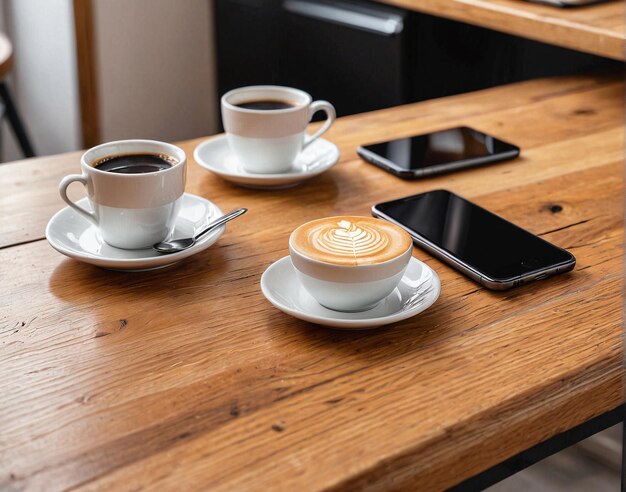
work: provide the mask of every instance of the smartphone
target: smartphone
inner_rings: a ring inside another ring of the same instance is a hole
[[[436,190],[372,206],[372,214],[401,226],[410,234],[417,245],[489,289],[502,290],[572,270],[576,262],[575,257],[567,251],[556,246],[473,203],[447,190]]]
[[[357,148],[357,153],[365,160],[399,177],[407,179],[421,178],[510,159],[517,157],[521,150],[516,146],[481,132],[468,127],[461,127],[385,142],[361,146]]]

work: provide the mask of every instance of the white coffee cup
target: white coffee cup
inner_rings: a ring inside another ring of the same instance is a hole
[[[400,239],[394,252],[389,254],[385,261],[347,265],[324,261],[323,254],[315,257],[298,242],[302,239],[301,229],[321,221],[327,222],[336,219],[341,223],[348,219],[360,219],[357,217],[332,217],[309,222],[294,230],[289,239],[289,250],[291,259],[297,278],[306,291],[323,306],[333,310],[349,312],[362,311],[373,308],[376,304],[389,295],[399,284],[412,256],[412,242],[410,236],[393,224],[384,223],[380,226],[397,228]],[[372,234],[363,229],[354,237],[363,239],[367,249],[376,242],[378,235],[375,229]],[[371,222],[375,226],[380,219],[360,218]],[[318,234],[328,239],[328,230]],[[309,237],[318,236],[317,232],[305,233]],[[337,250],[342,249],[343,245],[339,244]]]
[[[59,190],[61,197],[69,206],[96,226],[105,242],[114,247],[126,249],[138,249],[147,248],[165,239],[172,233],[182,200],[186,179],[186,156],[183,150],[173,145],[163,142],[147,140],[124,140],[106,143],[92,148],[82,155],[80,163],[82,174],[65,176],[60,183]],[[129,154],[142,154],[142,153],[168,156],[173,159],[173,165],[166,169],[154,172],[131,174],[125,174],[104,171],[94,167],[95,163],[107,157]],[[70,200],[67,195],[67,187],[74,181],[82,183],[86,188],[92,211],[88,211]]]
[[[225,94],[221,98],[222,119],[230,148],[246,171],[253,173],[268,174],[286,173],[292,166],[298,154],[328,130],[336,117],[334,108],[328,101],[313,101],[308,93],[297,89],[278,86],[252,86],[235,89]],[[284,109],[251,109],[237,106],[245,103],[269,100],[287,102],[292,105]],[[324,111],[327,116],[325,123],[314,135],[307,135],[306,129],[314,114],[319,111]]]

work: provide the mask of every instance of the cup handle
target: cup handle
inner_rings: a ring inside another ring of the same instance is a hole
[[[88,183],[88,178],[84,175],[68,175],[62,179],[59,185],[59,192],[63,200],[72,208],[95,225],[98,226],[98,222],[96,214],[88,211],[82,207],[79,206],[68,198],[67,191],[68,186],[73,182],[77,181],[81,183],[86,187]]]
[[[305,134],[305,140],[302,149],[304,149],[327,131],[335,120],[336,116],[335,108],[328,101],[319,100],[311,103],[309,107],[309,122],[317,111],[325,111],[327,118],[323,126],[314,134],[309,136],[310,135]]]

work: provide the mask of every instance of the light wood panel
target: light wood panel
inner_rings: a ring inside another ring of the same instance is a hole
[[[83,146],[88,147],[97,145],[100,141],[99,107],[97,93],[96,58],[94,44],[94,29],[92,0],[73,0],[73,5],[76,47],[76,54],[80,101],[81,123]]]
[[[549,437],[619,405],[623,400],[622,369],[623,83],[608,75],[530,82],[341,119],[328,135],[341,146],[342,161],[331,171],[296,189],[268,192],[245,190],[228,184],[191,163],[187,191],[209,197],[225,209],[247,205],[250,213],[231,224],[217,245],[167,270],[137,274],[110,272],[64,258],[42,241],[13,245],[41,237],[43,224],[61,204],[56,191],[57,178],[79,168],[76,154],[4,165],[0,170],[2,189],[21,190],[12,198],[2,198],[0,232],[4,247],[0,252],[0,358],[0,488],[126,490],[144,487],[175,490],[320,490],[324,489],[433,490],[448,487]],[[334,214],[368,214],[372,203],[443,186],[455,191],[573,252],[579,261],[575,272],[504,293],[487,291],[418,249],[413,253],[440,273],[443,288],[440,300],[423,315],[377,332],[338,333],[290,318],[272,307],[261,295],[258,283],[263,270],[286,253],[289,231],[308,219]],[[357,159],[354,150],[360,143],[460,124],[470,125],[521,145],[521,159],[422,181],[403,182]],[[181,144],[190,154],[198,140]],[[31,202],[35,205],[18,215],[19,206]]]
[[[618,60],[626,60],[625,15],[624,1],[619,0],[576,8],[561,8],[533,3],[521,0],[378,0],[380,2],[487,28],[559,46]]]

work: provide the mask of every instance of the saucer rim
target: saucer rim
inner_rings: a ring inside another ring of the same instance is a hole
[[[201,167],[221,177],[250,179],[254,181],[259,185],[265,181],[279,180],[284,182],[288,182],[312,178],[332,168],[339,162],[341,155],[340,151],[336,144],[328,140],[321,137],[311,144],[312,145],[319,141],[324,141],[332,146],[336,156],[326,164],[313,171],[305,171],[284,173],[262,174],[249,173],[244,170],[243,172],[231,172],[226,170],[222,167],[216,167],[200,157],[200,152],[210,145],[219,145],[223,141],[228,145],[226,135],[219,135],[205,140],[196,146],[193,153],[193,157],[196,163]]]
[[[52,248],[67,257],[105,268],[124,270],[144,270],[153,269],[159,266],[168,266],[200,252],[214,244],[222,235],[225,230],[225,225],[218,228],[204,237],[191,247],[179,252],[167,255],[158,255],[141,258],[130,258],[122,259],[103,256],[98,256],[86,251],[68,248],[50,235],[53,222],[64,213],[72,212],[71,207],[66,206],[54,214],[46,225],[45,234],[46,239]],[[224,214],[215,203],[208,199],[194,194],[186,192],[182,194],[194,200],[204,201],[209,204],[216,217]],[[87,196],[77,201],[79,203],[87,200]]]
[[[441,292],[441,282],[439,277],[435,270],[420,260],[412,256],[409,262],[416,262],[421,264],[421,267],[429,270],[432,276],[434,291],[432,295],[432,301],[404,311],[397,311],[386,316],[373,318],[357,319],[339,319],[313,315],[301,310],[295,310],[284,305],[269,294],[269,288],[266,274],[273,268],[277,268],[283,264],[289,262],[291,271],[295,271],[289,254],[272,263],[262,274],[260,284],[263,295],[274,307],[288,315],[315,324],[340,329],[374,329],[386,325],[402,321],[417,315],[429,308],[438,300]]]

